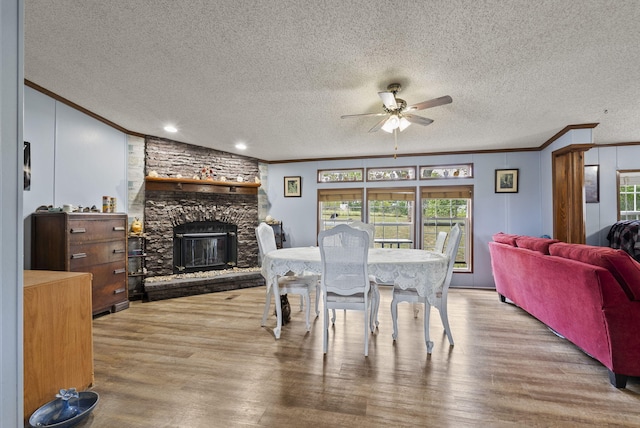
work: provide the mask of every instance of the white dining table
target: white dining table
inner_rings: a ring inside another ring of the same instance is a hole
[[[429,303],[434,302],[437,294],[441,291],[448,267],[448,257],[444,254],[439,252],[415,249],[381,248],[371,248],[368,253],[368,274],[376,278],[376,282],[386,284],[394,284],[403,289],[415,288],[420,296],[426,298]],[[278,277],[291,273],[296,275],[311,274],[320,275],[322,271],[321,257],[319,247],[297,247],[274,250],[268,253],[263,257],[261,273],[265,279],[268,299],[275,295],[277,319],[277,325],[273,332],[277,340],[280,336],[282,321],[278,285]]]

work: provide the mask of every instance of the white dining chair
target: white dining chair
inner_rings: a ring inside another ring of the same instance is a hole
[[[441,254],[444,250],[444,247],[446,239],[448,234],[444,231],[440,231],[437,236],[435,244],[434,251],[441,252]]]
[[[365,231],[356,229],[343,224],[322,232],[317,236],[320,249],[322,270],[321,281],[324,308],[323,351],[327,354],[328,342],[329,318],[329,309],[359,310],[364,312],[364,355],[368,357],[368,348],[370,328],[370,312],[372,295],[369,281],[368,266],[369,234]]]
[[[448,291],[452,276],[453,269],[461,237],[460,226],[456,223],[452,228],[449,234],[445,254],[448,258],[446,275],[442,284],[441,290],[436,293],[435,301],[430,304],[425,297],[420,296],[415,288],[403,289],[394,284],[392,295],[391,310],[393,325],[393,339],[397,340],[398,336],[397,317],[397,303],[402,302],[421,303],[425,306],[424,317],[424,335],[428,353],[431,353],[433,345],[429,337],[429,327],[430,307],[432,305],[438,309],[443,326],[451,347],[454,343],[448,319],[447,304]]]
[[[271,296],[274,294],[275,298],[276,311],[279,327],[282,323],[282,310],[279,296],[275,295],[274,287],[278,287],[279,295],[287,294],[297,294],[301,295],[300,311],[305,310],[306,324],[307,331],[311,329],[310,318],[310,292],[315,290],[316,294],[315,305],[315,312],[317,317],[319,314],[318,303],[320,299],[320,290],[318,286],[318,275],[287,275],[278,277],[278,284],[273,284],[267,292],[263,316],[261,325],[265,327],[270,309]],[[260,258],[262,263],[265,255],[272,251],[277,251],[274,229],[263,221],[255,230],[258,243]]]
[[[374,332],[376,327],[379,325],[378,316],[378,312],[380,300],[380,296],[377,279],[371,275],[369,276],[372,293],[371,324],[371,331]],[[356,220],[347,224],[351,227],[359,230],[363,230],[367,232],[369,236],[369,249],[374,248],[375,240],[375,225]],[[335,322],[335,310],[333,312],[332,322]],[[389,286],[393,284],[385,284]]]

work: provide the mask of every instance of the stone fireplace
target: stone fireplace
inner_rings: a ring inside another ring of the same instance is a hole
[[[189,183],[194,175],[205,168],[215,181],[252,183],[259,173],[257,160],[205,148],[147,136],[145,143],[145,175],[154,170],[160,179],[180,180],[177,177],[186,177],[185,182],[168,185],[147,181],[145,185],[144,228],[147,236],[146,263],[148,277],[172,275],[181,271],[196,271],[225,269],[230,267],[249,268],[258,266],[258,248],[254,230],[258,223],[258,204],[257,185],[250,189],[231,184],[217,186],[205,181],[200,184]],[[176,240],[185,245],[184,249],[176,249]]]

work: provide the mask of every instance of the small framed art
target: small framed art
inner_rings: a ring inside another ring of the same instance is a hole
[[[599,203],[599,165],[588,165],[584,167],[584,175],[585,195],[586,203]]]
[[[517,193],[519,184],[519,169],[499,169],[495,171],[495,193]]]
[[[284,177],[284,197],[301,197],[301,176],[291,176],[289,177]]]

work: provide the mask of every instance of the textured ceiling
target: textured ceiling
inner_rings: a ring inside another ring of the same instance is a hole
[[[454,103],[417,113],[435,121],[427,127],[414,124],[398,135],[398,154],[537,147],[569,124],[599,123],[594,132],[596,144],[640,141],[640,4],[635,0],[486,0],[398,1],[190,0],[25,0],[25,78],[131,131],[270,160],[383,155],[393,155],[393,136],[384,132],[367,133],[379,118],[340,119],[341,115],[383,111],[378,92],[394,81],[402,84],[401,98],[412,104],[448,94]],[[175,135],[164,132],[163,125],[173,123],[180,129]],[[233,147],[240,140],[249,147],[244,153]]]

